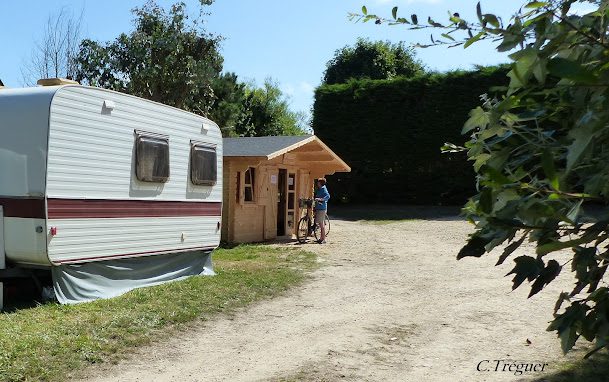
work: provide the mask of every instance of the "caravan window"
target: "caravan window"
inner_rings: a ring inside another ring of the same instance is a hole
[[[191,161],[190,166],[191,182],[196,185],[212,185],[216,184],[217,178],[217,163],[216,148],[210,146],[195,144],[193,144],[191,150]]]
[[[136,176],[140,181],[149,182],[156,182],[165,183],[168,179],[170,174],[169,165],[169,146],[168,139],[161,136],[147,136],[138,134],[136,140]]]

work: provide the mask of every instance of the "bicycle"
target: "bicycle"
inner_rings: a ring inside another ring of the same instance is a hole
[[[314,236],[316,240],[319,240],[321,236],[321,231],[319,225],[315,223],[313,212],[313,199],[299,199],[300,208],[306,207],[307,210],[306,215],[301,218],[298,223],[297,230],[297,239],[300,244],[304,244],[309,236]],[[327,213],[324,220],[324,225],[326,237],[327,237],[330,231],[330,220]]]

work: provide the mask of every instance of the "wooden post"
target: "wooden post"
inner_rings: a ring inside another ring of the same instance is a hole
[[[4,221],[3,208],[4,207],[0,206],[0,269],[5,269],[6,267],[5,251],[4,236]],[[0,312],[3,308],[3,293],[4,295],[3,285],[2,281],[0,281]]]

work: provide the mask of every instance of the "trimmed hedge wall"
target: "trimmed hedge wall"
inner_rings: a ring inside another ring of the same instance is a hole
[[[466,140],[460,132],[470,110],[480,104],[480,95],[490,92],[491,87],[507,85],[506,67],[492,67],[470,72],[460,71],[389,80],[353,80],[345,84],[323,85],[316,90],[313,117],[313,128],[316,134],[352,167],[352,173],[338,173],[330,177],[328,186],[335,202],[356,203],[437,204],[463,204],[475,191],[475,180],[471,162],[467,162],[465,153],[441,154],[440,147],[446,142],[461,144]]]

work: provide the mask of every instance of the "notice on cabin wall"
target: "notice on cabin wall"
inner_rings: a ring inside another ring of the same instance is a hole
[[[290,177],[288,179],[288,186],[290,186],[294,185],[294,178]]]
[[[273,184],[277,184],[277,175],[270,175],[270,183]]]

